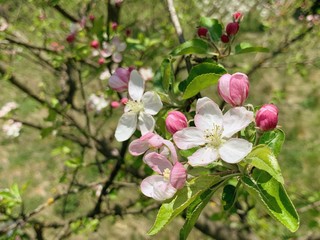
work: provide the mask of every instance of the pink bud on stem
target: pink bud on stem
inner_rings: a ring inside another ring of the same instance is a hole
[[[170,112],[169,112],[167,117],[165,121],[166,125],[166,129],[172,134],[182,129],[187,127],[188,125],[186,116],[182,113],[178,111],[172,111]]]
[[[255,119],[256,123],[256,126],[259,127],[260,130],[265,131],[269,131],[275,129],[277,125],[278,121],[278,109],[275,105],[271,104],[265,104],[257,111]]]
[[[197,31],[198,36],[202,38],[206,38],[207,37],[208,29],[204,27],[199,27]]]

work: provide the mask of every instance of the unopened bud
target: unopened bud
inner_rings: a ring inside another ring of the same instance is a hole
[[[231,22],[233,23],[229,23],[226,28],[226,32],[228,35],[229,36],[236,35],[239,30],[239,23],[235,22]]]
[[[90,47],[97,49],[99,46],[99,41],[97,40],[93,40],[90,45],[92,46]]]
[[[95,19],[95,16],[93,15],[89,15],[89,19],[92,23]]]
[[[237,13],[236,11],[233,15],[233,18],[234,22],[240,22],[242,18],[243,14],[242,16],[242,13],[237,11]]]
[[[129,99],[125,97],[120,100],[121,104],[125,105],[126,103],[127,105],[128,100]]]
[[[117,101],[112,101],[111,103],[111,107],[114,108],[118,108],[120,105],[121,104]]]
[[[198,36],[201,37],[206,38],[208,31],[208,29],[204,27],[199,27],[197,31]]]
[[[113,22],[112,21],[111,26],[114,31],[117,29],[118,25],[118,23],[117,22]]]
[[[101,65],[105,63],[105,59],[101,57],[100,59],[99,57],[98,64]]]
[[[170,112],[169,112],[167,117],[165,121],[166,125],[166,129],[172,134],[182,129],[187,127],[188,125],[186,116],[182,113],[178,111],[172,111]]]
[[[66,37],[66,41],[69,43],[70,43],[74,42],[75,38],[75,34],[70,34]]]
[[[275,129],[277,125],[278,121],[278,109],[275,105],[271,104],[265,104],[257,111],[255,119],[256,123],[257,128],[258,127],[263,131],[267,131]]]
[[[219,94],[224,100],[225,101],[234,107],[237,106],[242,106],[246,99],[247,99],[249,91],[249,81],[247,75],[246,75],[242,73],[236,73],[232,75],[230,74],[225,74],[221,76],[218,82],[218,90]]]
[[[220,40],[224,43],[228,43],[230,39],[229,39],[228,35],[224,34],[223,34],[220,39],[222,39]]]

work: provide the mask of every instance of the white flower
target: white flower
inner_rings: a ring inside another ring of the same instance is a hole
[[[105,80],[110,78],[111,77],[111,73],[110,73],[109,69],[107,69],[101,73],[99,79],[101,80]]]
[[[22,123],[20,122],[15,122],[15,121],[11,119],[7,121],[6,121],[2,128],[2,129],[8,137],[13,138],[18,137],[20,135],[20,131],[22,126]]]
[[[100,53],[102,57],[107,58],[111,56],[112,56],[112,61],[116,63],[120,63],[122,60],[122,56],[121,52],[122,52],[126,49],[126,45],[127,46],[125,42],[121,42],[120,38],[116,36],[115,37],[114,36],[110,42],[110,43],[105,42],[104,41],[102,45],[103,49]]]
[[[179,149],[189,149],[194,147],[201,146],[192,156],[188,157],[189,164],[193,166],[205,166],[215,161],[219,158],[228,163],[237,163],[243,159],[252,149],[252,144],[246,140],[239,138],[232,138],[233,135],[248,126],[253,120],[253,112],[247,110],[243,107],[236,107],[231,109],[223,115],[217,104],[208,98],[205,97],[198,100],[196,108],[196,114],[194,119],[195,127],[184,128],[174,134],[173,138]]]
[[[151,80],[153,78],[154,74],[151,68],[150,67],[148,68],[140,68],[139,71],[140,74],[145,81]]]
[[[17,108],[18,108],[18,104],[15,102],[9,102],[5,104],[0,110],[0,118],[4,117],[6,115],[13,110]]]
[[[145,82],[136,70],[133,70],[130,75],[130,78],[128,86],[128,92],[131,99],[127,103],[124,112],[119,121],[115,134],[116,139],[120,142],[124,141],[130,138],[137,128],[140,130],[142,135],[153,131],[155,124],[155,119],[151,116],[157,114],[162,107],[163,106],[159,96],[156,93],[148,91],[149,92],[144,93],[144,88]]]
[[[88,99],[88,108],[91,110],[95,110],[96,112],[100,112],[101,110],[109,105],[109,101],[105,100],[102,96],[98,96],[94,94],[91,94]]]

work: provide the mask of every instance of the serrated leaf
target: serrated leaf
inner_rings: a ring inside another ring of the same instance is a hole
[[[198,93],[204,89],[209,87],[217,83],[221,75],[220,75],[213,73],[206,73],[208,74],[203,74],[198,76],[193,79],[187,87],[182,97],[183,99],[187,99],[194,96]]]
[[[237,190],[235,186],[229,184],[225,186],[222,193],[223,208],[227,211],[228,210],[233,206],[235,199]]]
[[[160,68],[161,72],[162,80],[162,85],[165,91],[167,92],[169,89],[170,85],[174,84],[173,83],[174,76],[173,72],[172,63],[170,59],[164,59],[162,63]]]
[[[247,156],[242,163],[246,164],[250,164],[259,169],[263,170],[267,172],[274,178],[279,182],[284,185],[284,180],[281,171],[280,167],[276,158],[271,149],[265,145],[259,145],[254,148]]]
[[[227,73],[226,69],[221,65],[220,64],[212,63],[205,62],[197,65],[192,68],[189,75],[187,79],[181,82],[180,81],[179,87],[180,91],[184,92],[193,79],[198,76],[204,74],[210,73],[214,73],[220,75]]]
[[[241,180],[249,193],[262,203],[265,208],[269,214],[271,216],[280,222],[292,232],[294,232],[298,229],[299,225],[299,217],[293,204],[287,194],[282,184],[265,171],[257,169],[254,169],[251,177],[247,176],[243,176]]]
[[[278,156],[281,150],[285,139],[285,135],[283,131],[280,129],[275,129],[277,130],[265,132],[260,138],[259,140],[259,144],[264,144],[271,148],[275,156]]]
[[[194,201],[196,198],[198,196],[215,184],[221,181],[221,177],[217,176],[210,176],[200,176],[191,180],[185,187],[178,191],[174,198],[168,202],[163,203],[158,213],[154,224],[149,231],[147,235],[153,235],[157,233],[170,222]]]
[[[253,46],[249,43],[243,42],[244,43],[237,44],[235,47],[235,54],[249,53],[258,52],[269,52],[269,49],[264,47],[258,46]]]
[[[212,39],[212,40],[217,41],[219,41],[222,34],[222,26],[218,19],[212,19],[205,17],[201,17],[200,20],[200,26],[206,27],[207,28]]]
[[[208,43],[200,39],[194,39],[183,43],[176,48],[171,52],[171,55],[176,56],[180,55],[195,54],[206,54],[208,51]]]
[[[187,212],[186,221],[181,230],[180,231],[180,240],[186,240],[193,227],[197,221],[201,213],[204,208],[208,203],[212,197],[212,196],[217,189],[211,190],[213,189],[208,189],[200,195],[197,199],[192,202],[188,208]]]

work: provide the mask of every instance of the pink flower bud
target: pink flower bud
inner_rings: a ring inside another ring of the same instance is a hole
[[[225,101],[234,107],[243,105],[248,96],[249,90],[249,81],[247,75],[246,75],[242,73],[236,73],[232,75],[229,74],[225,74],[221,76],[218,82],[218,91],[220,95],[224,100]]]
[[[208,31],[208,29],[204,27],[199,27],[197,31],[198,36],[200,37],[204,37],[204,39],[207,35]]]
[[[237,13],[236,11],[233,15],[233,18],[234,22],[240,22],[243,15],[242,14],[242,13],[237,11]]]
[[[120,100],[121,104],[126,105],[128,101],[128,98],[125,97]]]
[[[229,41],[229,37],[225,34],[224,33],[221,37],[221,41],[224,43],[228,43]]]
[[[66,37],[66,41],[69,43],[75,42],[74,41],[76,36],[73,32],[72,34],[70,34]]]
[[[127,28],[125,32],[127,37],[131,36],[132,32],[132,30],[128,28],[128,30]]]
[[[109,82],[109,87],[118,92],[122,92],[127,90],[128,88],[128,84],[130,76],[130,72],[132,72],[128,69],[122,68],[117,68],[114,74],[110,77]]]
[[[98,59],[98,64],[101,65],[105,63],[105,59],[101,57],[101,58]]]
[[[99,41],[97,40],[93,40],[90,45],[92,46],[90,47],[97,49],[99,46]]]
[[[121,104],[117,101],[112,101],[111,103],[111,107],[114,108],[118,108],[120,105]]]
[[[95,16],[91,14],[90,16],[89,14],[89,19],[92,23],[95,19]]]
[[[256,126],[260,128],[263,131],[267,131],[272,130],[275,128],[276,128],[278,121],[278,109],[275,105],[271,104],[265,104],[257,111],[255,119],[256,123]]]
[[[114,31],[116,30],[118,26],[117,22],[113,22],[112,21],[111,26]]]
[[[226,33],[227,31],[228,36],[236,35],[239,29],[239,23],[235,22],[231,22],[233,23],[229,23],[226,28]]]
[[[169,112],[167,117],[165,121],[166,123],[166,129],[172,134],[188,126],[187,119],[184,114],[178,111],[172,111],[170,112]]]

